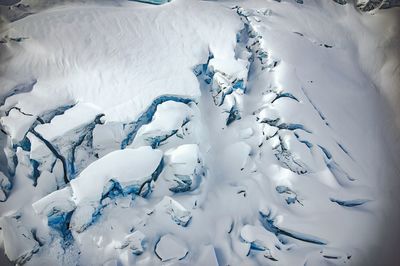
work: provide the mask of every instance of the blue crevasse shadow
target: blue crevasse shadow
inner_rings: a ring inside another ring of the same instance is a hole
[[[277,236],[282,235],[286,236],[302,241],[314,244],[322,245],[326,245],[327,243],[326,241],[310,235],[286,229],[284,230],[274,225],[274,219],[271,218],[271,213],[265,214],[261,211],[259,212],[260,216],[260,221],[266,230],[267,230],[273,233]]]
[[[121,149],[125,149],[129,145],[132,143],[138,131],[142,126],[150,123],[151,122],[159,104],[164,103],[168,101],[180,102],[186,104],[193,102],[193,99],[187,98],[171,95],[166,95],[158,97],[154,100],[151,104],[139,117],[136,121],[124,125],[124,129],[128,132],[126,136],[122,141],[120,147]]]

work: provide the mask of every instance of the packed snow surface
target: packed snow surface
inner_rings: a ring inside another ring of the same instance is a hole
[[[399,139],[395,127],[396,115],[390,95],[398,70],[391,56],[394,37],[398,8],[377,10],[389,6],[381,1],[356,1],[363,14],[347,1],[291,0],[208,1],[190,0],[156,1],[42,1],[24,0],[0,11],[11,21],[0,29],[0,144],[0,244],[8,260],[15,264],[42,265],[384,265],[397,255],[395,241],[399,233],[389,225],[397,217],[399,185],[393,181],[400,173],[396,163]]]

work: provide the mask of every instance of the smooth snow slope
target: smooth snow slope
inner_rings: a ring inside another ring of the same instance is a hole
[[[9,23],[1,30],[0,57],[1,129],[5,139],[2,143],[0,187],[1,242],[8,258],[15,263],[31,265],[387,265],[395,263],[399,230],[395,230],[398,213],[399,171],[396,153],[399,149],[395,104],[387,95],[394,96],[396,77],[392,76],[395,60],[386,60],[385,53],[396,54],[396,46],[387,48],[395,31],[397,9],[384,10],[376,14],[361,14],[350,4],[340,5],[332,1],[210,1],[176,0],[160,6],[124,1],[77,3],[63,1],[58,5],[32,3],[33,13]],[[8,18],[17,10],[31,8],[27,6],[13,6],[8,12]]]

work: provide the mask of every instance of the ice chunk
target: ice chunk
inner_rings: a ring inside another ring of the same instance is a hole
[[[12,186],[8,178],[1,172],[0,173],[0,202],[4,202],[7,198],[7,197],[10,192]]]
[[[187,226],[187,225],[192,217],[190,211],[186,210],[181,204],[170,197],[166,196],[165,196],[162,201],[159,202],[155,207],[156,212],[161,211],[165,212],[170,215],[172,219],[175,223],[184,227]]]
[[[182,259],[188,254],[188,250],[183,242],[172,235],[171,234],[167,234],[163,236],[162,236],[159,241],[156,245],[155,250],[156,255],[159,257],[162,262],[164,262],[172,260],[178,260]]]
[[[143,243],[142,243],[145,238],[145,235],[140,231],[136,231],[126,236],[123,243],[121,244],[121,248],[125,248],[128,247],[131,251],[133,254],[138,255],[142,254],[144,250],[143,247]]]
[[[56,138],[64,136],[68,131],[71,131],[80,127],[83,125],[91,123],[96,117],[99,113],[99,109],[95,105],[91,104],[81,103],[77,103],[76,105],[66,111],[63,115],[57,116],[52,119],[50,123],[39,125],[35,127],[35,131],[41,135],[44,138],[49,141],[56,139]]]
[[[153,143],[151,142],[157,142],[153,144],[158,144],[174,134],[192,119],[193,111],[190,106],[184,103],[172,101],[167,101],[157,106],[157,110],[153,117],[153,120],[148,124],[141,127],[138,132],[133,143],[137,143],[141,141],[147,141],[148,145]]]
[[[209,70],[213,72],[220,72],[233,77],[244,80],[247,79],[248,71],[248,66],[249,62],[247,60],[239,59],[236,60],[232,59],[228,59],[212,58],[209,63]]]
[[[63,222],[69,212],[74,211],[71,218],[71,228],[78,232],[82,232],[86,227],[92,223],[94,219],[99,213],[101,208],[100,203],[102,198],[109,196],[112,191],[117,190],[123,195],[132,193],[139,194],[142,190],[145,184],[155,180],[161,172],[163,164],[162,157],[162,151],[158,150],[153,150],[150,146],[146,146],[136,149],[130,149],[120,150],[112,152],[88,166],[79,176],[71,181],[69,186],[63,189],[54,192],[34,203],[33,207],[38,214],[48,215],[50,224],[55,219],[57,223],[61,219]]]
[[[135,149],[125,149],[112,152],[88,166],[78,177],[70,182],[71,187],[73,191],[73,198],[77,208],[71,218],[71,226],[76,232],[81,232],[91,224],[100,211],[100,202],[102,198],[108,195],[113,188],[116,188],[124,195],[132,193],[141,194],[146,183],[149,184],[152,180],[156,180],[162,169],[163,164],[162,157],[162,151],[153,149],[149,145]]]
[[[24,114],[16,108],[15,108],[11,110],[10,111],[7,116],[5,116],[1,117],[0,121],[2,126],[9,136],[11,136],[13,142],[16,143],[22,141],[26,133],[32,125],[36,120],[36,116]]]
[[[166,177],[172,184],[169,189],[174,192],[182,192],[190,190],[196,188],[199,182],[201,176],[203,172],[203,165],[198,145],[196,144],[185,144],[169,150],[165,152],[165,156],[169,169],[172,173],[171,176]]]
[[[22,264],[29,260],[33,254],[39,250],[39,244],[34,238],[31,233],[24,227],[20,221],[20,215],[15,215],[13,216],[5,216],[0,219],[0,226],[2,230],[3,234],[4,246],[5,253],[10,260],[18,264]]]
[[[207,71],[208,78],[212,78],[212,95],[214,99],[214,103],[218,106],[221,106],[224,102],[226,96],[231,94],[235,91],[237,91],[241,94],[245,92],[246,84],[247,83],[248,67],[249,63],[248,60],[239,59],[235,60],[222,59],[218,58],[212,58],[209,63]]]
[[[79,176],[70,182],[73,191],[74,199],[77,204],[88,202],[99,202],[103,193],[104,189],[109,181],[113,180],[119,183],[122,188],[138,193],[143,183],[152,179],[152,175],[158,170],[162,161],[162,150],[152,149],[149,145],[135,149],[127,149],[115,151],[110,153],[89,165]]]

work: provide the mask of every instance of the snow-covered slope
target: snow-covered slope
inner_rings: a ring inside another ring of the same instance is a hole
[[[38,265],[358,265],[394,262],[394,242],[386,239],[390,234],[395,240],[398,233],[387,220],[397,218],[399,184],[393,180],[400,175],[395,154],[399,149],[394,100],[387,100],[394,83],[395,60],[386,65],[386,41],[394,40],[397,9],[383,10],[375,14],[361,14],[350,4],[343,5],[330,1],[210,1],[177,0],[157,5],[125,1],[62,2],[56,4],[32,1],[31,6],[15,5],[7,11],[6,17],[14,19],[1,30],[0,57],[0,80],[2,144],[0,182],[1,241],[8,258],[14,262]],[[367,58],[367,53],[374,53],[374,61]]]

